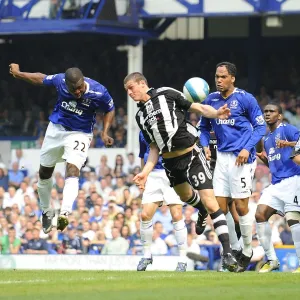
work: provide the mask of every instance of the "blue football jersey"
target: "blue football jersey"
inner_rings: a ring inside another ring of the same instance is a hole
[[[205,117],[201,117],[199,129],[200,131],[200,142],[202,146],[209,146],[210,132],[214,130],[217,140],[217,147],[219,152],[233,152],[236,157],[243,148],[250,152],[248,163],[253,162],[256,158],[256,152],[255,147],[258,142],[262,139],[266,132],[266,125],[260,108],[256,100],[253,95],[241,89],[235,88],[232,94],[224,100],[220,92],[215,92],[210,94],[203,103],[218,109],[225,104],[227,104],[231,111],[231,115],[227,120],[217,119],[209,119]]]
[[[274,132],[270,132],[263,138],[264,144],[264,148],[266,152],[268,160],[269,166],[270,171],[272,175],[272,184],[275,184],[286,178],[288,178],[296,175],[300,175],[300,166],[297,165],[290,159],[293,149],[292,147],[278,148],[276,146],[276,141],[279,140],[293,141],[297,141],[299,137],[299,132],[297,128],[291,125],[281,123]]]
[[[140,132],[139,137],[140,150],[139,155],[140,158],[144,159],[144,163],[146,164],[149,154],[150,150],[150,146],[149,144],[144,137],[142,133],[143,132]],[[154,168],[154,169],[158,170],[159,169],[164,169],[162,163],[162,158],[163,157],[159,156],[159,159],[157,163]]]
[[[56,87],[58,97],[53,111],[49,118],[50,121],[55,124],[60,124],[73,131],[79,131],[87,133],[92,133],[95,120],[96,111],[100,110],[105,113],[114,110],[114,103],[112,98],[105,87],[99,83],[89,78],[85,77],[84,78],[87,88],[81,99],[74,98],[68,91],[65,81],[65,75],[63,74],[47,75],[43,81],[44,85]]]

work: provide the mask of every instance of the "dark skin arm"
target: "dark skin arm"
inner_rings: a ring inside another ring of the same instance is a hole
[[[105,147],[110,147],[113,145],[114,141],[114,139],[108,136],[108,134],[109,128],[110,128],[114,118],[115,114],[115,110],[112,110],[104,115],[103,123],[103,127],[104,127],[102,132],[101,133],[101,137],[105,145]]]
[[[264,150],[263,144],[263,140],[261,140],[257,143],[256,148],[256,156],[261,159],[262,162],[268,167],[269,167],[268,160],[266,156],[265,156],[263,152]]]
[[[16,78],[25,81],[34,85],[43,85],[43,81],[46,76],[45,74],[39,73],[35,73],[21,72],[18,64],[13,63],[9,65],[10,69],[10,74],[14,76]]]

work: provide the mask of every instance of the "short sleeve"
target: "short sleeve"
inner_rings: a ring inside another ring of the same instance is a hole
[[[297,128],[291,125],[287,125],[285,128],[286,136],[288,140],[289,141],[291,142],[298,141],[299,137],[299,132]]]
[[[59,83],[61,79],[62,74],[56,74],[52,75],[48,75],[44,78],[43,83],[43,85],[50,86],[57,86]]]
[[[111,111],[115,109],[114,102],[111,96],[107,90],[106,87],[103,92],[104,93],[99,93],[102,94],[98,96],[98,109],[106,113]]]
[[[183,93],[177,92],[176,94],[175,101],[177,106],[182,109],[186,111],[188,111],[190,108],[192,104],[192,103],[187,100]]]
[[[139,147],[140,145],[139,157],[143,159],[145,155],[145,154],[147,151],[147,145],[142,133],[143,132],[140,132],[139,137]]]

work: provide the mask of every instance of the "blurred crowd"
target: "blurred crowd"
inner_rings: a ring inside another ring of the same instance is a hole
[[[140,161],[131,152],[125,157],[117,154],[114,165],[108,165],[106,156],[99,157],[99,165],[87,165],[82,169],[80,179],[80,190],[78,196],[74,201],[74,211],[70,218],[70,224],[64,233],[53,230],[48,236],[44,234],[41,227],[41,213],[37,192],[37,176],[29,177],[26,171],[26,159],[20,149],[16,152],[17,160],[11,162],[11,166],[0,165],[0,244],[2,253],[55,253],[122,254],[142,254],[142,249],[139,229],[142,192],[133,184],[133,177],[140,169]],[[34,136],[37,140],[37,148],[40,148],[48,122],[47,118],[54,106],[56,100],[55,89],[33,86],[10,77],[7,71],[10,62],[20,63],[21,70],[51,74],[65,71],[68,67],[75,66],[80,67],[85,75],[94,79],[106,86],[113,98],[116,105],[116,117],[110,133],[115,140],[114,147],[121,148],[126,146],[127,119],[126,94],[123,88],[123,79],[127,74],[127,60],[125,52],[117,52],[116,47],[121,42],[111,37],[86,35],[84,46],[80,45],[81,35],[36,37],[26,36],[26,44],[24,38],[20,37],[0,46],[5,55],[0,55],[0,62],[8,67],[0,70],[1,77],[0,82],[1,95],[0,104],[0,136]],[[189,41],[166,41],[149,41],[144,48],[144,72],[151,86],[169,86],[181,90],[184,82],[191,77],[198,76],[206,79],[213,92],[215,64],[224,59],[235,62],[238,68],[236,85],[247,90],[249,83],[247,67],[243,52],[239,52],[240,44],[233,41],[232,46],[236,46],[237,52],[228,51],[222,52],[208,44],[199,51],[203,42]],[[300,77],[299,73],[300,61],[293,53],[297,51],[296,46],[287,57],[280,54],[264,55],[264,62],[261,67],[261,87],[254,93],[261,107],[273,100],[278,101],[283,108],[285,120],[300,129]],[[163,206],[155,213],[152,252],[156,255],[172,255],[178,252],[168,207]],[[204,235],[195,236],[195,223],[198,214],[191,206],[184,206],[184,216],[189,234],[188,241],[189,251],[208,255],[208,246],[220,244],[210,222],[209,222]],[[254,215],[262,190],[271,182],[268,168],[258,163],[253,184],[253,193],[250,200],[250,208]],[[273,232],[272,239],[275,245],[292,245],[292,240],[290,231],[283,218],[272,216],[271,223]],[[51,194],[51,204],[56,209],[60,208],[64,183],[64,175],[57,172],[53,178],[53,188]],[[104,147],[100,137],[103,115],[98,112],[94,132],[94,138],[90,147]],[[257,240],[255,226],[253,224],[253,244],[255,251],[254,259],[259,261],[264,254]],[[190,118],[195,126],[199,118],[191,113]],[[219,249],[214,256],[219,258]],[[197,266],[204,269],[208,266]],[[164,49],[172,49],[171,53]]]
[[[19,170],[19,165],[26,166],[26,158],[21,150],[16,150],[16,159],[10,166],[0,165],[0,241],[1,253],[44,254],[120,254],[142,255],[142,247],[139,230],[142,192],[133,183],[133,177],[140,171],[139,160],[130,152],[125,158],[121,155],[116,156],[114,165],[110,166],[106,155],[100,156],[98,165],[92,166],[87,162],[86,166],[81,170],[80,181],[80,188],[78,196],[74,201],[73,212],[70,218],[70,224],[64,232],[53,230],[48,234],[43,233],[41,221],[41,211],[37,191],[37,175],[30,177],[26,175],[26,169]],[[173,230],[172,220],[167,206],[162,206],[155,214],[153,221],[154,227],[153,243],[151,250],[154,255],[178,255],[178,250]],[[185,221],[189,235],[188,240],[189,252],[200,253],[204,256],[209,256],[209,246],[220,244],[214,231],[210,219],[203,235],[199,236],[195,235],[195,223],[197,219],[197,211],[190,205],[183,208]],[[260,163],[256,170],[253,185],[253,193],[250,199],[250,210],[254,215],[259,198],[263,188],[269,184],[270,178],[268,169]],[[273,244],[278,245],[292,245],[292,240],[290,230],[286,225],[283,218],[276,216],[271,219],[273,234]],[[58,172],[53,176],[53,188],[51,192],[51,204],[54,209],[60,209],[63,194],[64,178],[62,174]],[[263,259],[264,253],[258,243],[256,235],[255,224],[253,224],[253,244],[255,251],[254,260],[258,261]],[[218,247],[214,250],[214,257],[217,262],[220,257]],[[198,269],[207,269],[207,263],[198,263]]]

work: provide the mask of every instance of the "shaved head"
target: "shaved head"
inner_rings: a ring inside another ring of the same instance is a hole
[[[68,90],[74,97],[78,99],[82,97],[82,96],[86,90],[86,86],[84,81],[84,77],[81,70],[78,68],[70,68],[66,70],[65,75],[65,80]]]
[[[65,80],[72,84],[76,84],[80,79],[83,79],[84,75],[83,77],[82,71],[78,68],[77,68],[73,67],[75,68],[70,68],[66,70],[65,75]]]

